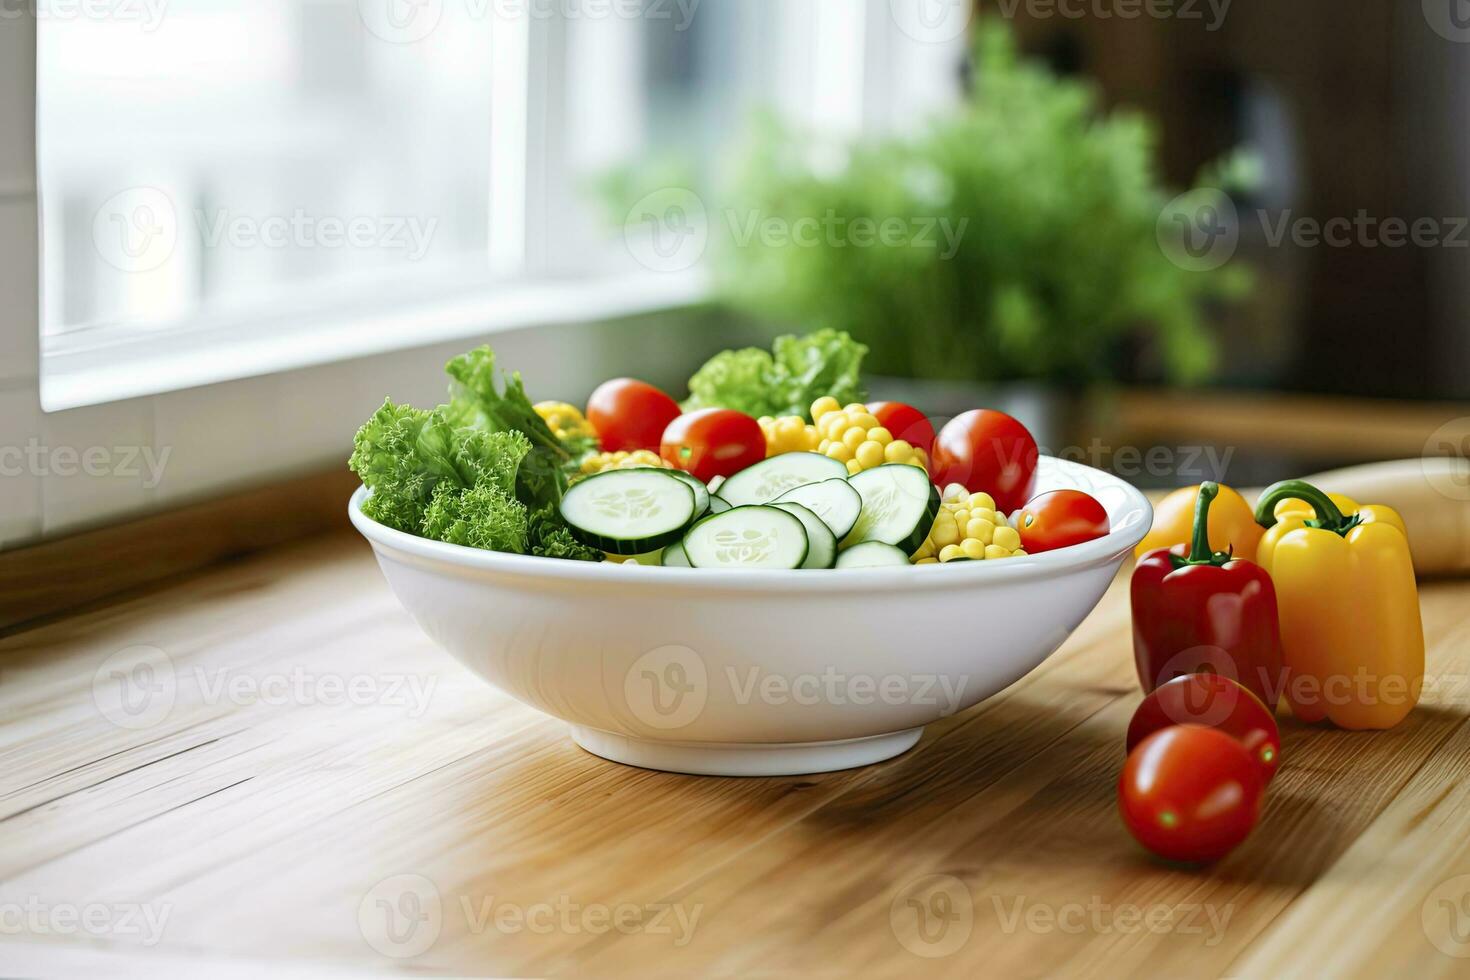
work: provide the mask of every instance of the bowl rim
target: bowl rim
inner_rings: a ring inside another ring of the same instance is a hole
[[[633,589],[667,589],[733,592],[931,591],[938,587],[1020,582],[1050,578],[1114,563],[1133,551],[1151,527],[1153,508],[1143,493],[1122,478],[1073,461],[1043,456],[1039,468],[1056,483],[1105,494],[1119,503],[1108,507],[1113,527],[1107,536],[1062,550],[1001,561],[966,562],[961,565],[841,570],[841,574],[821,574],[819,570],[701,569],[560,560],[484,550],[423,538],[381,525],[363,513],[360,505],[370,491],[360,486],[349,499],[348,511],[351,522],[379,553],[386,551],[448,569],[485,571],[525,580],[551,580],[564,583],[615,584]]]

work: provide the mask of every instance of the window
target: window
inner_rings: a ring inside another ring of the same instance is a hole
[[[576,320],[666,305],[698,296],[699,275],[661,276],[638,263],[596,202],[591,183],[611,167],[670,151],[692,163],[695,182],[713,180],[750,111],[765,105],[815,127],[843,133],[908,121],[916,104],[950,96],[963,40],[957,31],[926,37],[895,0],[163,0],[38,7],[38,145],[43,222],[43,401],[51,408],[161,391],[485,331],[501,318]]]

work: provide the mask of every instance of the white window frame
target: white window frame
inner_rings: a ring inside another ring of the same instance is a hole
[[[619,318],[694,307],[707,297],[706,279],[700,270],[568,283],[540,282],[420,308],[322,318],[309,330],[251,322],[248,332],[226,325],[112,346],[69,343],[48,351],[43,394],[40,331],[39,193],[36,162],[36,24],[30,15],[0,21],[0,550],[341,463],[354,428],[385,396],[430,405],[443,398],[442,364],[452,354],[492,338],[505,363],[521,370],[534,389],[577,398],[607,374],[637,371],[662,338],[668,365],[685,357],[693,343],[665,318],[626,320],[595,330],[587,328]],[[524,153],[527,211],[516,233],[496,239],[493,261],[523,262],[532,274],[547,263],[548,243],[535,232],[555,143],[547,106],[558,99],[565,37],[557,21],[535,20],[521,39],[530,73],[524,91],[527,119]],[[832,88],[819,108],[846,121],[879,119],[916,84],[910,62],[901,66],[884,49],[896,43],[889,31],[866,31],[863,83],[848,88],[857,104],[835,108]],[[842,17],[841,0],[822,0],[814,14],[799,4],[783,5],[783,17]],[[953,71],[963,54],[963,41],[946,49],[932,45],[917,52]],[[867,20],[887,16],[889,0],[844,0],[860,6]],[[564,358],[561,352],[583,341],[595,345],[595,357]],[[416,325],[406,344],[405,319]]]

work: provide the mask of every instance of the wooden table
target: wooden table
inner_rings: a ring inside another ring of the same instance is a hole
[[[1070,642],[1041,669],[987,703],[932,727],[914,751],[871,769],[812,777],[744,780],[684,777],[618,767],[580,751],[557,722],[506,699],[430,645],[392,597],[362,541],[337,533],[274,551],[0,639],[0,975],[130,971],[140,976],[398,971],[486,974],[846,974],[1137,975],[1467,975],[1470,934],[1470,582],[1427,585],[1423,599],[1431,678],[1424,704],[1395,732],[1361,735],[1284,723],[1284,764],[1257,832],[1234,856],[1207,872],[1166,867],[1145,856],[1122,831],[1113,803],[1126,723],[1139,697],[1131,669],[1125,596],[1117,586]],[[112,669],[151,661],[153,675],[133,673],[126,706]]]

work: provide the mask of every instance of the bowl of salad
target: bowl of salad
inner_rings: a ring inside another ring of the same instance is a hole
[[[642,383],[622,378],[601,387],[586,407],[530,402],[517,376],[502,379],[485,347],[450,362],[451,401],[430,411],[388,403],[359,431],[351,466],[365,481],[348,506],[353,525],[369,540],[392,591],[428,636],[481,677],[522,702],[567,722],[576,744],[613,762],[682,773],[754,776],[821,772],[872,764],[914,746],[926,725],[979,703],[1026,675],[1056,650],[1091,611],[1152,521],[1147,499],[1124,480],[1081,464],[1043,456],[1017,420],[979,409],[938,430],[910,406],[865,403],[856,384],[862,348],[840,333],[779,340],[775,351],[728,352],[696,375],[683,405]],[[738,392],[706,381],[739,376]]]

